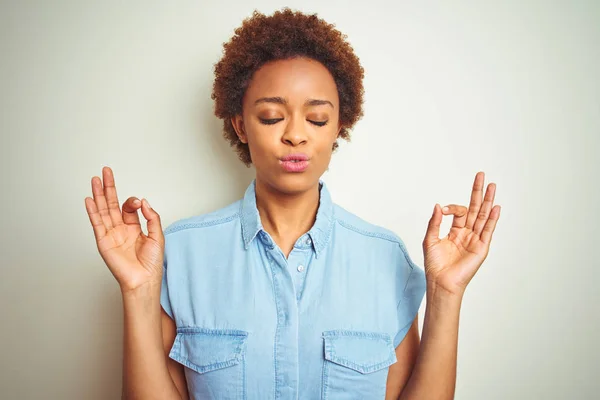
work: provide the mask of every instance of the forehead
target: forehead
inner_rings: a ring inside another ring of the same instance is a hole
[[[245,101],[252,101],[261,97],[277,96],[286,98],[291,104],[300,102],[304,103],[305,99],[312,98],[328,100],[337,105],[338,100],[337,88],[333,77],[326,67],[318,61],[306,58],[294,58],[292,59],[272,61],[264,65],[255,72],[245,94]]]

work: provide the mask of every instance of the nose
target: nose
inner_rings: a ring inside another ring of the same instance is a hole
[[[289,121],[286,127],[282,137],[282,141],[286,144],[293,146],[296,146],[307,143],[307,136],[306,129],[303,118],[297,117],[292,116]]]

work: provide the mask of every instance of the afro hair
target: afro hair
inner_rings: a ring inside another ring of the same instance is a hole
[[[340,104],[339,120],[341,127],[339,137],[349,141],[350,137],[349,129],[363,116],[363,85],[364,71],[350,44],[346,40],[347,36],[314,14],[304,14],[286,7],[270,16],[265,15],[255,10],[235,31],[229,42],[223,44],[223,56],[214,67],[215,78],[211,98],[215,101],[214,110],[216,116],[223,120],[223,135],[235,149],[241,161],[249,167],[252,162],[247,144],[240,141],[231,122],[231,118],[242,113],[242,99],[254,73],[264,64],[272,61],[289,59],[297,57],[306,57],[317,61],[324,65],[332,75],[337,87]],[[336,140],[332,150],[339,146]]]

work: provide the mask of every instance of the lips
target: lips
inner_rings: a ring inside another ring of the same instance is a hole
[[[288,161],[295,162],[304,161],[308,161],[309,159],[308,155],[307,155],[303,153],[293,153],[295,154],[290,154],[285,156],[281,158],[281,161]]]
[[[280,164],[286,172],[302,172],[308,168],[309,162],[309,158],[307,154],[301,153],[290,154],[285,156],[280,159]]]

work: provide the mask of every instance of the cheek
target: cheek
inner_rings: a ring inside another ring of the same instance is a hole
[[[323,132],[324,134],[322,138],[319,142],[318,149],[319,154],[327,154],[327,153],[331,154],[333,150],[333,146],[337,138],[337,130],[334,129],[327,132]]]
[[[265,130],[263,126],[251,125],[247,131],[247,136],[249,149],[251,154],[257,155],[261,155],[261,157],[256,157],[256,160],[260,161],[265,153],[271,152],[276,143],[273,142],[277,140],[275,135],[271,131]]]

